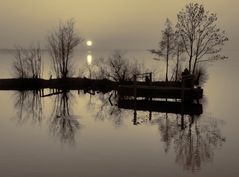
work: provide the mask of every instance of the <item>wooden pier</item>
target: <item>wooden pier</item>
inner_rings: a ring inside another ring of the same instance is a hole
[[[55,79],[51,79],[47,80],[43,79],[20,78],[19,79],[15,78],[13,79],[0,79],[0,90],[34,90],[47,89],[68,90],[90,90],[99,91],[103,93],[109,92],[109,91],[118,89],[117,88],[117,83],[109,80],[108,79],[104,79],[96,80],[98,79],[79,78],[75,78]]]
[[[119,85],[118,88],[118,94],[122,97],[134,97],[134,101],[135,100],[139,97],[147,98],[153,99],[151,98],[156,98],[177,99],[181,99],[182,102],[187,101],[198,100],[202,98],[203,96],[203,89],[199,87],[198,88],[194,88],[193,83],[193,76],[191,75],[182,76],[182,81],[180,82],[178,81],[174,82],[170,81],[164,82],[152,82],[152,73],[146,73],[142,76],[146,78],[144,82],[139,82],[138,83],[137,78],[143,74],[138,75],[134,75],[134,79],[133,83],[126,85],[127,84]]]
[[[135,97],[154,98],[160,98],[177,99],[181,99],[183,98],[184,100],[193,99],[201,99],[203,96],[203,90],[200,88],[191,88],[171,87],[165,87],[151,86],[147,86],[135,85],[137,86],[131,85],[120,85],[118,89],[118,94],[121,96],[126,97],[133,96],[131,97],[137,96]]]
[[[119,99],[118,102],[118,107],[120,108],[133,110],[142,111],[158,112],[163,113],[183,114],[184,115],[199,115],[203,113],[203,111],[202,104],[190,103],[185,103],[169,101],[160,101],[140,100],[134,101],[136,100],[131,100]]]
[[[93,91],[105,93],[113,90],[117,91],[118,95],[121,97],[134,97],[134,99],[141,97],[148,99],[158,98],[175,99],[181,99],[182,101],[193,100],[200,100],[203,96],[203,89],[199,88],[195,88],[186,82],[184,78],[182,82],[176,81],[178,82],[153,82],[152,79],[151,72],[149,77],[143,81],[138,81],[135,75],[133,81],[116,82],[106,79],[100,79],[78,78],[73,78],[51,79],[47,80],[43,79],[19,78],[21,79],[0,79],[0,90],[39,90],[47,88],[51,89],[64,90],[80,90]]]

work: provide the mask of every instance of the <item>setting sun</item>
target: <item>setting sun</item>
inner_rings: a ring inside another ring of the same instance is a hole
[[[88,46],[92,46],[93,42],[89,40],[86,42],[87,47]]]

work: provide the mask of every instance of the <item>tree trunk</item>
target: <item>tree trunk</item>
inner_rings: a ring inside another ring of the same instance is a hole
[[[167,57],[166,64],[166,82],[168,82],[168,59]]]
[[[191,73],[191,66],[192,58],[190,58],[189,61],[189,73]]]
[[[178,74],[179,60],[179,54],[180,56],[179,52],[179,48],[177,51],[177,57],[176,68],[176,72],[174,73],[176,73],[175,77],[175,81],[179,80],[178,79],[177,76],[178,78]]]
[[[197,61],[199,59],[196,58],[194,62],[192,75],[194,75],[195,74]]]
[[[168,82],[168,67],[169,53],[169,49],[170,51],[169,46],[169,38],[167,38],[167,47],[166,60],[166,82]]]
[[[190,42],[191,43],[190,46],[190,52],[189,65],[189,72],[191,75],[191,66],[193,55],[193,39],[191,39]]]

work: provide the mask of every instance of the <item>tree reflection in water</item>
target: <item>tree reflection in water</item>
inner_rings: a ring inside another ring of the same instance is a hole
[[[215,149],[223,145],[226,140],[219,129],[223,124],[223,122],[217,119],[209,117],[204,115],[199,117],[191,115],[189,116],[177,114],[165,113],[161,113],[153,114],[153,119],[150,111],[148,121],[139,121],[136,114],[133,119],[139,125],[142,123],[149,122],[149,124],[153,125],[157,124],[161,135],[161,141],[164,142],[164,150],[167,154],[172,148],[175,153],[175,162],[180,165],[183,169],[194,172],[201,169],[203,165],[213,161]],[[72,115],[73,94],[69,91],[58,91],[53,94],[53,109],[50,120],[50,131],[64,143],[75,145],[75,135],[81,126],[76,117]],[[122,125],[124,120],[126,117],[130,118],[129,114],[132,114],[132,111],[125,111],[118,107],[117,96],[116,94],[109,93],[105,94],[97,94],[91,99],[97,99],[89,102],[88,107],[98,110],[94,118],[102,120],[108,119],[112,121],[114,126],[118,127]],[[18,111],[18,118],[19,122],[24,122],[30,118],[35,122],[41,122],[42,118],[42,108],[41,91],[18,91],[16,94],[16,98],[15,107]],[[160,115],[158,119],[154,119],[156,115]]]
[[[171,146],[173,137],[180,131],[180,127],[178,126],[177,119],[170,119],[169,115],[167,113],[164,115],[158,120],[158,124],[161,135],[161,141],[165,142],[164,146],[164,150],[166,154],[169,150]]]
[[[202,165],[213,161],[214,153],[215,148],[221,147],[226,140],[222,134],[219,127],[223,125],[223,121],[218,120],[218,119],[205,116],[200,118],[191,116],[185,117],[181,117],[181,121],[178,121],[178,115],[177,118],[173,117],[165,116],[165,119],[161,118],[158,120],[159,128],[161,134],[162,140],[165,144],[165,152],[169,151],[172,143],[174,146],[174,150],[176,155],[175,162],[181,166],[184,170],[188,170],[193,172],[201,169]],[[185,124],[182,126],[181,124]]]
[[[65,143],[73,145],[75,144],[75,136],[76,132],[80,129],[80,125],[78,121],[75,116],[72,115],[72,111],[71,109],[73,96],[71,92],[67,91],[62,91],[58,93],[60,94],[56,94],[54,100],[53,109],[50,121],[50,130],[53,134],[54,136],[59,137],[62,142]]]
[[[103,94],[99,93],[101,94],[94,95],[93,102],[90,98],[88,105],[89,110],[90,109],[94,108],[93,109],[97,110],[95,115],[94,116],[96,120],[110,120],[115,127],[120,127],[123,123],[124,120],[123,117],[130,117],[125,114],[129,114],[128,113],[119,108],[117,105],[118,96],[116,92],[114,91],[111,92]]]
[[[30,120],[35,123],[40,123],[42,119],[43,115],[42,111],[43,111],[41,96],[41,90],[33,90],[31,91],[19,91],[15,92],[15,102],[14,106],[17,111],[17,115],[18,123],[24,123],[29,120]]]

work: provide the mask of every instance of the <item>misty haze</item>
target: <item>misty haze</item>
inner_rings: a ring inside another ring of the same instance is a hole
[[[23,0],[1,0],[0,13],[0,95],[1,99],[0,134],[1,145],[0,154],[0,176],[7,177],[40,176],[82,176],[86,177],[103,176],[155,177],[160,176],[233,176],[237,177],[239,173],[238,165],[239,159],[237,151],[239,147],[238,134],[238,98],[239,83],[237,77],[239,73],[239,62],[237,58],[239,54],[239,25],[235,20],[238,15],[239,2],[231,0],[226,1],[222,0],[215,1],[205,0],[196,1],[184,0],[179,1],[173,0],[120,0],[75,0],[43,1]]]

